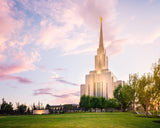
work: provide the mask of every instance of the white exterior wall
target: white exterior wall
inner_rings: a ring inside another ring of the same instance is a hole
[[[80,90],[81,95],[80,93],[81,96],[85,94],[85,84],[82,84],[80,87],[81,92]]]
[[[97,96],[97,83],[101,83],[101,88],[100,92],[101,96],[105,97],[106,99],[110,98],[114,98],[113,97],[114,84],[115,86],[114,82],[116,81],[116,79],[115,75],[111,72],[107,70],[103,70],[102,72],[98,74],[98,73],[95,72],[97,71],[91,71],[90,74],[86,75],[86,78],[85,83],[87,84],[81,85],[81,97],[84,93],[85,95],[96,96]],[[95,95],[94,94],[94,84],[96,84],[95,87]],[[113,77],[113,82],[112,80]]]

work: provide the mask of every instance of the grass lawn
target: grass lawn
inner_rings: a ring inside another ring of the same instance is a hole
[[[6,128],[10,127],[15,128],[22,128],[20,127],[27,128],[160,128],[160,123],[156,123],[152,121],[160,121],[160,118],[150,118],[140,117],[136,117],[137,115],[131,113],[113,112],[115,113],[107,112],[105,113],[75,113],[51,115],[36,115],[16,116],[0,116],[0,128]]]

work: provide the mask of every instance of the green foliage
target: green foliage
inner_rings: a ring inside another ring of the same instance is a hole
[[[133,91],[131,87],[127,85],[124,85],[122,88],[122,85],[119,85],[114,91],[114,96],[121,105],[121,111],[126,111],[127,107],[128,109],[131,104],[133,100]]]
[[[49,104],[46,104],[45,110],[46,109],[50,110],[49,109],[51,108]]]
[[[81,95],[80,104],[79,102],[80,107],[84,108],[85,106],[85,100],[86,96],[84,94],[82,97]]]
[[[152,99],[153,99],[154,93],[154,83],[153,78],[151,74],[146,74],[148,75],[143,74],[145,75],[142,75],[140,79],[139,78],[137,93],[138,102],[143,106],[146,111],[146,116],[148,116],[148,108],[150,104]]]
[[[155,103],[153,103],[157,112],[158,115],[158,111],[160,108],[160,58],[157,64],[156,62],[153,66],[153,77],[155,85],[154,86],[154,95],[153,99],[154,101],[153,102]]]
[[[32,110],[36,110],[37,109],[35,105],[35,103],[33,103]]]
[[[27,106],[23,104],[19,105],[18,103],[17,110],[18,114],[24,114],[26,110]]]
[[[136,97],[137,99],[136,93],[138,86],[138,82],[139,78],[138,74],[134,73],[136,74],[129,74],[129,85],[132,89],[132,93],[131,93],[133,98],[133,102],[132,100],[133,103],[132,107],[133,111],[134,113],[136,108],[135,109],[136,99],[137,101]]]
[[[99,97],[91,97],[90,104],[91,104],[91,108],[100,108],[101,106],[101,101]]]
[[[90,107],[90,96],[83,95],[82,97],[81,95],[80,103],[80,107],[85,109],[85,111],[89,109]]]
[[[81,98],[80,103],[80,107],[85,109],[86,110],[91,109],[89,108],[94,108],[95,109],[96,108],[100,108],[102,111],[102,109],[107,107],[108,108],[116,108],[120,105],[119,104],[116,99],[113,98],[113,99],[106,100],[104,97],[99,97],[91,96],[87,96],[83,95]]]
[[[29,106],[27,109],[27,114],[30,115],[31,113]]]
[[[87,111],[90,107],[90,96],[86,96],[85,101],[85,107]]]
[[[115,98],[111,98],[111,99],[106,100],[106,108],[118,108],[119,107],[119,103],[118,102]]]
[[[105,108],[106,104],[106,101],[104,97],[100,97],[100,106],[101,108]]]
[[[53,114],[53,110],[52,110],[50,105],[48,104],[47,103],[45,109],[49,110],[49,113],[52,114]]]
[[[13,104],[11,102],[7,103],[4,99],[2,99],[2,103],[0,107],[1,113],[4,114],[11,114],[13,111]]]

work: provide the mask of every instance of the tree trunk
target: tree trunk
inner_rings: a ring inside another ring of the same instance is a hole
[[[157,101],[156,108],[156,115],[158,116],[159,107],[159,103]]]
[[[122,103],[121,105],[121,112],[123,112]]]
[[[132,107],[134,114],[135,112],[135,99],[133,102],[133,109]]]
[[[148,117],[148,104],[146,104],[146,117]]]

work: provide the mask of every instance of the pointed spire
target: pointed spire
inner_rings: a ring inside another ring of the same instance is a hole
[[[100,50],[104,49],[103,41],[103,37],[102,24],[102,17],[100,17],[101,22],[100,33],[99,45],[99,49],[102,49]]]

